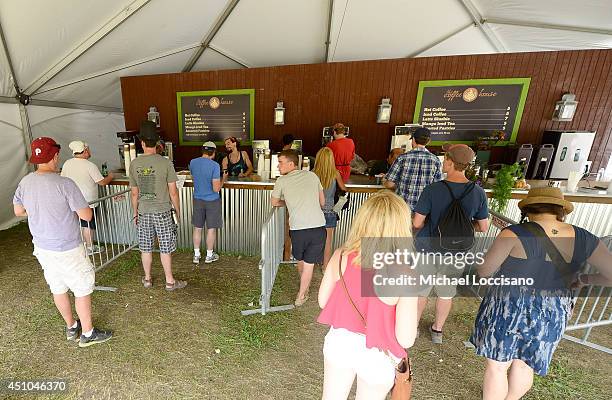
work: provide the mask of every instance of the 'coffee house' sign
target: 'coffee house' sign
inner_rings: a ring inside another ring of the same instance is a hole
[[[499,143],[515,142],[530,81],[530,78],[511,78],[507,79],[458,80],[446,81],[420,81],[414,118],[414,122],[429,128],[432,134],[432,144],[437,145],[449,142],[460,143],[471,143],[479,138],[484,139],[491,137],[499,138],[499,132],[503,132],[503,140]]]

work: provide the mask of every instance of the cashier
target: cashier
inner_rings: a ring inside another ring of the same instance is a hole
[[[342,123],[336,123],[333,127],[333,134],[334,140],[326,145],[333,151],[336,169],[339,171],[344,183],[349,179],[351,170],[350,164],[355,155],[355,145],[352,139],[345,137],[346,129]]]
[[[222,161],[222,169],[224,173],[227,172],[229,176],[247,177],[253,173],[253,167],[247,152],[240,150],[238,140],[234,137],[228,137],[224,142],[228,154]]]

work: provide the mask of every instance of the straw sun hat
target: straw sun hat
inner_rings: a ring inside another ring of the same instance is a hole
[[[573,204],[565,199],[560,189],[555,187],[542,187],[540,188],[534,188],[529,191],[526,198],[525,198],[518,203],[519,209],[523,210],[524,207],[533,204],[550,204],[562,206],[567,214],[571,213],[574,208]]]

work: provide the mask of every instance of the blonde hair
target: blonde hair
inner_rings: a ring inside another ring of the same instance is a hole
[[[406,247],[407,240],[412,237],[411,228],[412,224],[410,212],[406,203],[401,197],[388,190],[382,190],[369,197],[359,209],[354,219],[346,241],[343,247],[344,252],[358,252],[353,262],[357,265],[361,264],[362,256],[369,257],[373,251],[392,251],[396,248]],[[373,239],[365,241],[367,248],[362,248],[362,239]],[[398,240],[389,240],[395,238]]]
[[[335,162],[332,150],[326,147],[319,149],[316,155],[315,162],[315,166],[313,171],[319,178],[324,189],[329,188],[336,179],[337,171],[335,166]]]

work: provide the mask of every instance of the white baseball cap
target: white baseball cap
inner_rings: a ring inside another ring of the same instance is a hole
[[[216,145],[215,143],[211,141],[208,141],[204,143],[202,147],[205,149],[210,150],[214,150],[216,149]]]
[[[81,153],[89,146],[85,142],[77,140],[78,141],[73,141],[69,143],[69,148],[72,150],[73,154]]]

